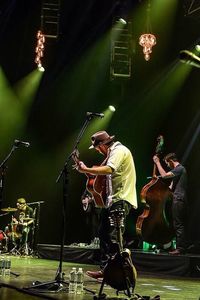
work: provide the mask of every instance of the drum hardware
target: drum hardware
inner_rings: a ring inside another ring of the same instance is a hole
[[[21,225],[25,225],[23,227],[23,237],[22,241],[23,243],[19,249],[19,252],[22,254],[20,255],[24,255],[26,256],[30,255],[33,251],[29,246],[28,241],[28,237],[30,230],[30,226],[26,224],[27,225],[23,224]],[[32,218],[25,218],[22,220],[27,219],[34,219]]]
[[[21,255],[18,249],[17,250],[18,247],[16,243],[13,248],[9,251],[9,254],[12,255],[16,256],[19,255],[20,256]]]
[[[19,249],[20,256],[21,255],[27,256],[31,255],[33,250],[30,248],[28,242],[25,242]]]
[[[17,208],[13,208],[10,207],[6,208],[2,208],[1,211],[8,212],[13,212],[17,211]]]
[[[16,235],[10,234],[11,240],[14,246],[10,251],[9,253],[13,255],[20,255],[18,256],[25,255],[29,255],[32,251],[32,250],[28,245],[28,240],[27,242],[28,236],[28,232],[26,232],[25,235],[25,241],[22,245],[20,239],[22,239],[23,234],[17,235],[17,237],[16,239]],[[19,243],[16,242],[19,240]]]
[[[21,219],[23,220],[21,221],[26,221],[24,222],[29,221],[33,221],[34,219],[35,218],[25,217]],[[24,223],[20,224],[23,225],[23,224]]]
[[[21,237],[22,236],[20,232],[17,232],[17,227],[18,223],[12,221],[10,225],[10,232],[7,233],[7,235],[10,239],[11,244],[15,246],[8,252],[12,255],[20,255],[20,253],[18,249],[17,240],[19,240]]]
[[[34,220],[34,218],[27,217],[21,218],[21,220],[16,222],[15,220],[16,219],[12,217],[12,220],[9,226],[10,226],[10,230],[7,234],[7,235],[10,239],[11,244],[15,246],[8,252],[12,255],[29,255],[32,253],[32,249],[29,247],[28,242],[28,235],[30,230],[30,226],[31,224],[24,223],[24,221],[26,222]]]
[[[23,214],[23,217],[21,217],[18,222],[14,216],[13,215],[10,224],[8,224],[7,229],[5,232],[5,234],[1,233],[1,229],[0,232],[0,251],[8,252],[12,255],[29,255],[33,253],[33,248],[32,250],[30,246],[29,248],[28,239],[29,231],[31,230],[31,226],[30,225],[34,224],[34,222],[35,218],[27,217]],[[6,208],[2,208],[2,212],[3,211],[7,214],[11,213],[9,212],[14,212],[18,210],[17,208],[8,207]],[[26,223],[30,222],[30,224]]]

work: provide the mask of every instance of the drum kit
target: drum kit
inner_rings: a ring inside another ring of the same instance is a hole
[[[34,218],[26,217],[25,216],[18,221],[20,222],[17,222],[15,218],[14,219],[12,215],[12,219],[10,223],[6,227],[4,231],[0,230],[0,252],[9,252],[10,254],[17,255],[30,255],[32,251],[28,244],[28,236],[30,229],[30,225],[27,224],[27,222],[34,221]],[[8,207],[6,208],[2,208],[1,211],[5,214],[1,214],[4,215],[16,212],[17,208]]]

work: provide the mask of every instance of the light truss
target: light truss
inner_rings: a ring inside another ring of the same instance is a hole
[[[111,53],[110,74],[111,80],[118,78],[119,79],[130,79],[131,75],[132,55],[132,32],[131,28],[132,26],[130,20],[126,25],[121,28],[119,27],[114,26],[112,29],[111,36]]]
[[[59,27],[60,7],[60,0],[44,0],[42,1],[41,16],[41,29],[44,34],[46,38],[57,38],[59,33]]]
[[[200,15],[200,0],[185,0],[184,6],[185,10],[185,16],[189,16],[198,17],[199,19]]]

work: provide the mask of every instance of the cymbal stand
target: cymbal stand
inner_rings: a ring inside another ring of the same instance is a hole
[[[68,156],[65,162],[63,167],[60,172],[56,180],[56,183],[60,182],[61,177],[63,181],[62,213],[62,223],[61,227],[62,229],[61,236],[60,253],[60,257],[59,264],[54,280],[47,282],[42,283],[38,283],[38,281],[34,282],[33,283],[31,287],[25,288],[28,289],[33,289],[38,291],[47,292],[51,291],[58,292],[62,291],[67,289],[63,286],[68,284],[69,283],[64,281],[64,274],[62,270],[64,245],[66,234],[66,204],[68,201],[68,186],[69,180],[68,175],[69,173],[68,168],[73,156],[76,151],[77,153],[77,149],[81,139],[89,123],[95,115],[86,114],[86,119],[81,129],[74,146],[72,151]]]
[[[12,243],[14,246],[9,252],[10,255],[14,255],[15,256],[19,255],[20,256],[21,255],[19,249],[18,251],[18,246],[15,240],[14,239],[13,235],[12,237]]]
[[[22,239],[21,237],[23,243],[19,249],[19,251],[21,254],[22,255],[28,256],[32,251],[33,250],[29,247],[28,242],[28,238],[29,230],[27,225],[24,230],[24,228],[23,227],[22,237]],[[24,242],[23,240],[23,233],[25,237],[25,238]],[[24,233],[25,231],[25,235]]]
[[[14,246],[9,252],[9,254],[17,256],[15,255],[19,255],[20,257],[20,251],[16,248],[18,248],[18,246],[16,242],[16,237],[15,239],[14,232],[15,234],[13,227],[13,217],[12,215],[11,228],[11,234],[10,238],[11,236],[11,241]]]
[[[21,254],[17,248],[17,247],[16,243],[14,246],[9,252],[10,255],[14,255],[15,256],[19,255],[20,257]]]

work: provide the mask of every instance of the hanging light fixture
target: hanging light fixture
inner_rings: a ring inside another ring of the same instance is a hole
[[[42,61],[41,60],[44,55],[44,51],[45,37],[41,30],[40,29],[37,33],[37,45],[35,49],[36,55],[35,59],[35,63],[37,64],[39,70],[43,71]]]
[[[150,59],[150,55],[152,52],[152,48],[155,44],[156,46],[156,37],[151,32],[150,14],[150,0],[148,2],[147,12],[146,23],[146,33],[142,34],[139,38],[139,46],[140,44],[143,48],[144,57],[146,61],[149,61]]]

